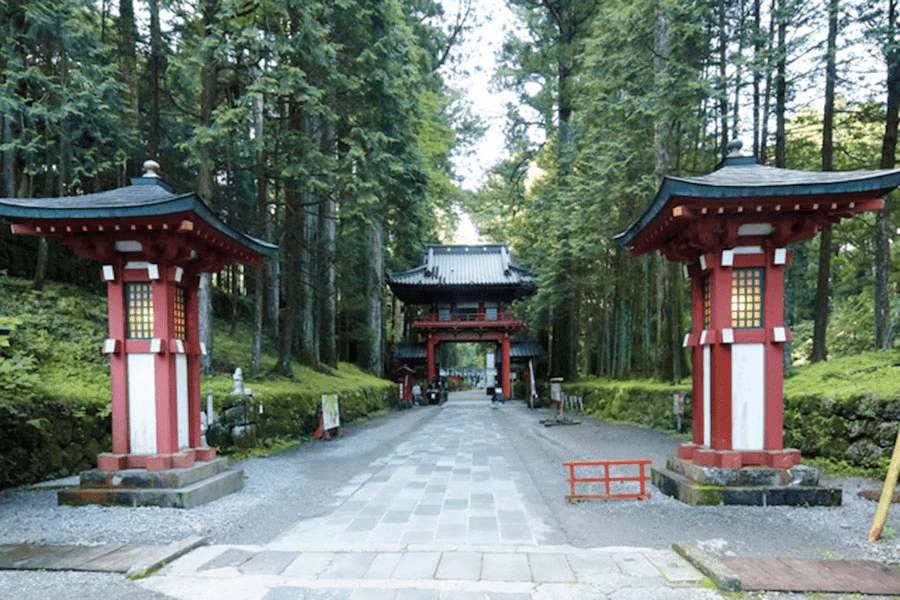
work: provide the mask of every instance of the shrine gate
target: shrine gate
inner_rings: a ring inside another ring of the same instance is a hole
[[[388,284],[397,298],[407,305],[420,305],[425,307],[425,314],[413,322],[412,327],[425,337],[427,378],[430,383],[436,376],[436,346],[443,342],[495,342],[500,348],[501,361],[500,380],[504,397],[511,398],[511,346],[513,336],[523,327],[523,323],[507,316],[506,309],[511,302],[533,293],[533,277],[525,270],[515,265],[508,244],[458,245],[426,244],[421,265],[409,271],[388,275]]]

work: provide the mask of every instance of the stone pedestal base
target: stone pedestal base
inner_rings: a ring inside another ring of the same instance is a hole
[[[818,485],[819,474],[817,469],[800,464],[787,468],[756,467],[726,468],[703,466],[679,457],[669,457],[665,471],[651,470],[651,482],[663,493],[691,505],[749,505],[762,506],[779,505],[802,506],[840,506],[842,502],[842,490],[838,488],[825,488]]]
[[[159,471],[143,469],[130,469],[111,471],[92,469],[81,473],[79,488],[74,490],[62,490],[58,492],[58,504],[75,505],[93,504],[131,506],[154,506],[174,508],[192,508],[243,489],[243,470],[229,468],[227,459],[220,458],[207,462],[197,463],[187,468],[176,468]]]

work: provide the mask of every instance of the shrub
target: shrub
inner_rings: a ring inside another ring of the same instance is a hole
[[[673,385],[660,383],[652,380],[637,380],[621,381],[599,378],[591,378],[564,385],[564,393],[584,398],[585,414],[608,420],[636,424],[664,430],[676,431],[677,425],[677,418],[673,411],[673,395],[677,393],[690,393],[690,384]],[[682,421],[683,431],[690,431],[690,405],[686,404]]]

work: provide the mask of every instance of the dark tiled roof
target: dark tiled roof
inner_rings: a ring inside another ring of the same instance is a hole
[[[671,198],[704,198],[725,200],[735,198],[795,197],[866,192],[871,192],[873,197],[880,197],[900,185],[900,169],[859,171],[829,172],[811,172],[777,168],[756,164],[755,158],[746,156],[729,156],[710,174],[694,177],[665,177],[651,205],[632,227],[612,238],[622,245],[628,245],[660,214]]]
[[[425,248],[422,265],[404,273],[389,274],[388,279],[390,284],[396,284],[422,286],[478,286],[521,285],[533,283],[533,277],[525,270],[514,265],[513,257],[507,244],[459,245],[437,245],[427,244]]]
[[[131,179],[131,185],[104,192],[66,197],[32,199],[0,198],[0,216],[14,220],[96,219],[162,216],[185,212],[192,212],[218,231],[263,255],[272,255],[278,246],[237,231],[225,223],[216,215],[193,193],[176,193],[161,179],[149,177]]]
[[[401,342],[394,346],[394,357],[403,361],[414,361],[419,360],[423,361],[427,360],[427,348],[425,343]]]
[[[523,359],[538,358],[544,356],[544,352],[543,348],[539,342],[535,340],[524,340],[520,341],[513,341],[510,346],[510,355],[512,359]]]

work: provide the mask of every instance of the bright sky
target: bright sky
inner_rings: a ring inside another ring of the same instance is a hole
[[[507,32],[516,20],[512,12],[508,9],[504,0],[476,0],[472,3],[474,27],[468,32],[455,52],[454,64],[444,69],[443,74],[448,84],[460,92],[471,108],[472,113],[480,118],[487,131],[467,153],[459,153],[452,158],[457,173],[462,179],[462,187],[468,190],[476,190],[484,180],[486,171],[506,156],[504,144],[504,130],[506,123],[506,104],[515,100],[514,94],[495,90],[491,81],[497,66],[497,56]],[[454,238],[454,243],[475,244],[483,242],[471,218],[459,208],[459,224]],[[448,21],[453,22],[465,0],[441,0]]]
[[[483,180],[486,170],[505,157],[504,138],[504,127],[506,123],[506,104],[515,100],[515,94],[495,90],[491,81],[497,65],[496,58],[506,34],[516,21],[514,14],[509,10],[503,0],[475,0],[473,4],[474,28],[468,32],[456,51],[457,63],[444,70],[443,74],[448,84],[461,92],[470,105],[473,113],[482,119],[487,131],[468,155],[457,155],[453,159],[458,175],[462,177],[462,185],[465,189],[476,190]],[[448,21],[452,22],[458,13],[463,0],[441,0]]]

